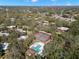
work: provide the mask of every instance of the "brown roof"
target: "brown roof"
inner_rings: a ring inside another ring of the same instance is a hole
[[[30,55],[34,56],[35,54],[35,53],[32,49],[28,49],[26,53],[28,56],[32,56]]]
[[[50,38],[50,34],[42,31],[35,33],[35,35],[34,35],[36,39],[41,41],[44,42],[49,40]]]

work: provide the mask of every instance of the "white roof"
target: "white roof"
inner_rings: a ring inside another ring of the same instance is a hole
[[[58,27],[57,29],[65,31],[70,29],[66,27],[65,27]]]
[[[15,27],[17,27],[13,25],[11,26],[7,26],[7,28],[11,29]]]
[[[3,33],[3,35],[8,36],[9,36],[9,33]]]
[[[21,32],[25,33],[26,31],[22,29],[18,28],[16,30],[20,32]]]
[[[15,18],[10,18],[13,23],[15,20]]]
[[[0,32],[0,36],[6,35],[4,36],[9,36],[9,33],[3,32],[5,33]]]
[[[14,18],[9,18],[12,19],[16,19]]]
[[[28,38],[28,36],[20,36],[20,37],[16,39],[20,40],[24,40]]]
[[[3,50],[6,50],[8,48],[9,44],[10,43],[3,43],[4,47],[3,46]]]

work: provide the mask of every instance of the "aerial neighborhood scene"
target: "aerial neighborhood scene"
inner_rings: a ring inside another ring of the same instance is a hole
[[[79,59],[79,1],[77,0],[0,0],[0,59]]]

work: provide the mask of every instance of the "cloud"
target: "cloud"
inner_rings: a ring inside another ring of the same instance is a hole
[[[30,0],[33,2],[37,2],[39,0]]]
[[[71,3],[67,3],[66,6],[71,6],[72,4]]]
[[[53,1],[58,1],[56,0],[50,0]]]

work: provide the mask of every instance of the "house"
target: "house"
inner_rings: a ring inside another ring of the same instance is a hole
[[[11,25],[13,26],[7,26],[8,29],[12,29],[16,27],[17,26]]]
[[[32,44],[26,52],[27,55],[29,56],[33,56],[38,55],[43,56],[44,47],[47,43],[51,42],[50,41],[51,34],[43,31],[40,31],[34,34],[34,35],[36,39],[34,44]]]
[[[23,35],[17,38],[19,40],[24,40],[28,38],[28,36]]]
[[[0,52],[4,51],[8,49],[9,43],[3,42],[5,43],[0,43]]]
[[[3,50],[7,50],[7,49],[9,45],[9,43],[5,43],[7,42],[3,43],[4,47],[3,45]]]
[[[22,33],[26,33],[26,31],[20,28],[18,28],[15,30]]]
[[[15,21],[15,18],[10,18],[12,23],[13,22]]]
[[[51,34],[43,31],[40,31],[34,34],[34,35],[36,39],[37,40],[45,43],[46,41],[50,40]]]
[[[68,31],[70,29],[66,27],[59,27],[56,29],[63,31]]]
[[[0,52],[4,51],[3,50],[3,46],[4,45],[0,44]]]
[[[49,22],[48,21],[44,21],[43,24],[43,26],[48,26],[49,24]]]
[[[36,42],[30,46],[26,53],[27,53],[28,56],[40,55],[44,55],[41,53],[43,53],[44,47],[45,44],[42,42]]]
[[[0,32],[0,36],[9,36],[9,33],[5,32]]]
[[[70,17],[65,17],[58,15],[52,15],[55,19],[64,20],[64,21],[73,22],[77,20],[73,18],[73,16],[69,18]]]

